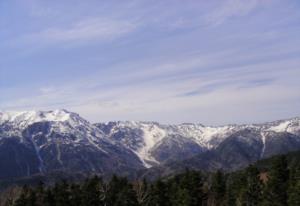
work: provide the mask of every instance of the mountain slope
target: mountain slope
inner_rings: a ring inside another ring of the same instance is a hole
[[[101,130],[111,139],[126,147],[137,155],[147,168],[170,162],[187,159],[199,154],[214,150],[218,148],[217,153],[220,153],[224,151],[228,152],[232,150],[233,158],[238,159],[237,153],[244,154],[243,157],[248,158],[244,147],[250,147],[249,152],[256,158],[250,160],[257,160],[277,154],[300,149],[299,145],[300,135],[300,122],[299,117],[287,120],[282,120],[263,124],[241,125],[230,125],[218,127],[207,127],[200,124],[163,125],[155,122],[114,122],[94,124]],[[224,147],[226,142],[231,143],[231,146]]]
[[[240,126],[206,127],[200,124],[163,125],[155,122],[110,122],[108,123],[94,124],[111,139],[121,144],[125,147],[132,151],[137,155],[147,168],[176,159],[181,159],[190,157],[194,155],[214,148],[219,144],[227,137],[240,129]]]
[[[98,173],[107,172],[119,172],[123,171],[143,168],[142,164],[134,153],[121,146],[116,147],[110,139],[106,138],[102,131],[82,118],[77,114],[62,110],[59,111],[41,112],[3,113],[0,115],[1,119],[0,134],[0,164],[1,168],[5,168],[0,171],[0,178],[14,177],[19,176],[28,176],[37,173],[44,173],[56,170],[62,170],[92,172]],[[9,167],[5,167],[6,163],[9,162]]]
[[[152,179],[162,176],[166,176],[183,171],[187,168],[198,170],[214,171],[218,170],[233,171],[243,168],[257,161],[277,155],[295,151],[300,151],[300,137],[296,135],[286,132],[276,132],[270,131],[264,132],[260,130],[251,128],[252,129],[246,128],[233,134],[228,137],[214,149],[196,155],[190,158],[188,158],[182,161],[175,161],[160,165],[149,169],[143,173],[143,176]],[[263,142],[262,138],[265,138],[265,142]]]
[[[149,168],[149,172],[165,170],[171,171],[181,167],[187,167],[210,170],[221,168],[231,170],[239,168],[260,159],[283,153],[300,149],[300,118],[295,118],[262,124],[242,125],[229,125],[217,127],[209,127],[199,124],[166,125],[153,122],[115,122],[92,124],[75,113],[64,110],[49,111],[7,112],[0,113],[0,169],[0,179],[28,176],[35,174],[45,174],[58,171],[64,171],[68,173],[76,173],[81,172],[86,173],[109,174],[115,173],[127,175]]]

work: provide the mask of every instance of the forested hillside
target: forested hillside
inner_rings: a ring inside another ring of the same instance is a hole
[[[204,173],[197,171],[191,171],[187,170],[183,173],[178,175],[149,182],[145,179],[140,181],[130,181],[123,177],[113,176],[110,181],[104,181],[98,176],[87,179],[83,182],[78,183],[62,181],[52,186],[45,186],[42,182],[37,186],[32,187],[28,186],[18,187],[12,188],[2,193],[1,198],[1,205],[10,206],[100,206],[188,206],[205,205],[209,206],[258,205],[269,206],[300,205],[300,152],[277,156],[250,166],[243,170],[232,173],[223,173],[221,170],[214,173]]]

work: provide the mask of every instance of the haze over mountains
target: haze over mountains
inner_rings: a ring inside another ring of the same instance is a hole
[[[128,175],[141,171],[150,174],[158,173],[165,174],[187,166],[194,169],[211,170],[219,169],[234,170],[245,166],[260,159],[283,153],[300,149],[300,119],[296,118],[275,121],[262,124],[236,125],[229,125],[217,127],[210,127],[199,124],[189,124],[167,125],[154,122],[136,122],[132,121],[100,123],[92,124],[75,113],[64,110],[49,111],[5,112],[0,113],[0,179],[30,176],[36,174],[45,174],[56,171],[75,172],[83,172],[102,174],[110,174],[114,173]]]

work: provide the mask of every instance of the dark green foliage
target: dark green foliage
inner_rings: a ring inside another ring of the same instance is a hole
[[[94,178],[86,180],[81,189],[78,186],[74,185],[72,187],[72,191],[73,191],[72,195],[72,199],[73,205],[79,205],[98,206],[103,205],[102,203],[102,199],[101,195],[102,191],[101,190],[102,180],[96,176]]]
[[[275,206],[293,206],[300,205],[300,165],[298,161],[287,162],[286,155],[271,159],[270,167],[266,168],[251,166],[243,170],[226,174],[220,171],[213,173],[203,173],[186,170],[184,173],[168,178],[159,179],[154,182],[147,182],[146,180],[129,182],[127,178],[114,176],[107,182],[96,176],[81,183],[71,183],[63,181],[51,187],[46,187],[41,183],[35,187],[24,187],[18,194],[17,199],[9,197],[6,205],[23,206],[266,206],[270,205]]]
[[[285,156],[278,156],[273,162],[271,169],[269,173],[269,177],[266,188],[264,192],[264,205],[281,206],[286,206],[287,204],[288,195],[288,191],[289,171],[287,165],[287,161]]]
[[[149,196],[150,198],[149,191],[149,185],[145,178],[143,181],[137,181],[133,183],[133,188],[136,194],[137,202],[138,200],[138,205],[144,206],[149,205]]]
[[[26,205],[30,206],[28,205],[32,206],[36,206],[37,204],[37,196],[35,191],[31,189],[29,191],[28,200],[28,204]]]
[[[260,180],[259,174],[260,174],[259,170],[255,167],[251,165],[246,170],[246,181],[245,194],[245,198],[243,202],[245,202],[247,206],[254,206],[258,205],[261,200],[262,183]]]
[[[288,193],[289,191],[288,200],[288,204],[289,206],[300,205],[300,167],[293,167],[290,171],[290,181],[289,188]]]
[[[69,189],[69,184],[65,181],[61,182],[63,183],[57,184],[56,184],[53,190],[54,190],[54,194],[53,192],[55,198],[55,202],[57,206],[61,206],[70,205],[71,201],[70,200],[71,193]]]
[[[132,184],[130,184],[126,178],[114,176],[111,180],[108,185],[108,190],[106,200],[107,204],[105,205],[118,206],[133,206],[138,205],[138,204],[135,192],[134,192]]]
[[[45,206],[53,206],[57,205],[55,203],[55,197],[52,190],[50,188],[46,190],[44,196],[44,200],[43,202]]]
[[[300,205],[300,181],[298,180],[295,185],[291,188],[288,200],[288,205],[291,206]]]
[[[80,185],[76,184],[72,184],[70,187],[71,192],[70,197],[70,206],[82,206],[84,205],[83,203],[85,197],[84,194],[85,193],[87,192],[82,192]]]
[[[226,183],[226,189],[225,200],[225,204],[223,205],[230,206],[240,205],[239,203],[238,205],[239,199],[239,197],[243,194],[240,194],[244,192],[244,190],[246,179],[244,173],[232,173],[232,174],[228,176]]]
[[[160,180],[159,180],[152,184],[150,188],[150,192],[149,205],[154,206],[158,205],[161,206],[169,206],[170,204],[170,200],[168,196],[168,185],[164,182]]]
[[[224,197],[225,197],[226,187],[225,185],[226,183],[224,175],[221,171],[218,171],[214,174],[213,174],[211,186],[211,190],[212,204],[215,205],[223,205]]]
[[[22,192],[18,199],[16,201],[14,205],[17,206],[25,206],[27,205],[28,193],[29,190],[28,190],[27,186],[24,186],[22,190]]]

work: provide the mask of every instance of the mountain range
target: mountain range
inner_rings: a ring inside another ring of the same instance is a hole
[[[92,124],[77,114],[66,110],[49,111],[0,112],[0,179],[27,177],[38,174],[45,174],[57,171],[69,173],[81,172],[83,173],[132,175],[137,174],[148,177],[160,175],[167,175],[181,169],[188,168],[207,170],[221,169],[226,170],[235,170],[246,166],[258,160],[292,151],[300,150],[300,118],[293,118],[260,124],[228,125],[215,127],[198,124],[187,124],[169,125],[151,122],[122,121]]]

